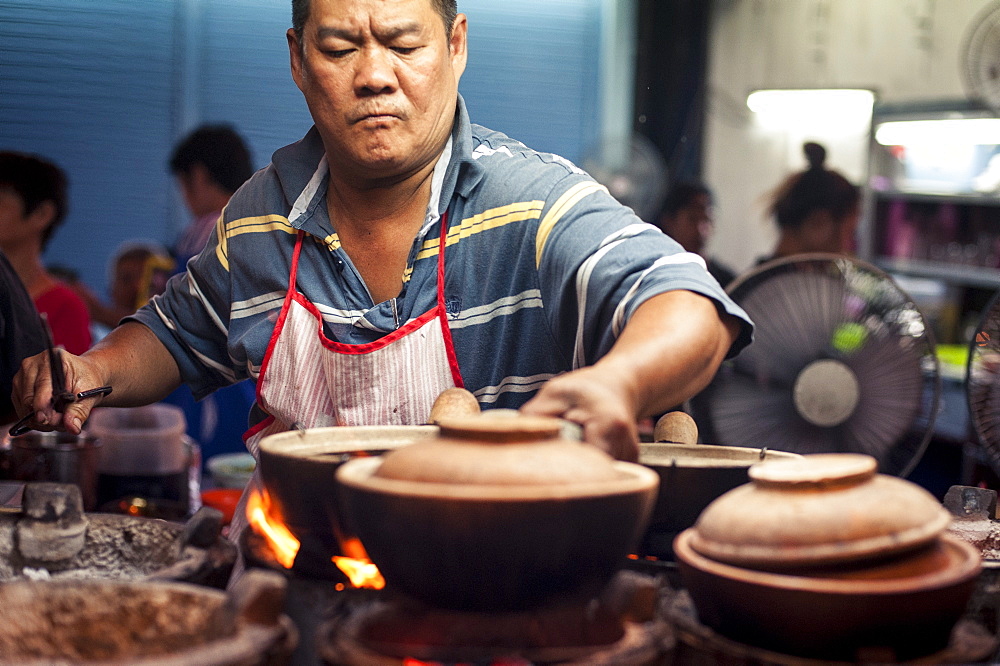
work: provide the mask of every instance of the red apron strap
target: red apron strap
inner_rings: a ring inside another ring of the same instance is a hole
[[[447,244],[448,222],[448,215],[447,210],[441,217],[441,232],[439,242],[439,254],[437,282],[437,307],[441,322],[441,328],[447,357],[453,380],[457,387],[464,388],[464,384],[460,371],[448,321],[448,315],[445,296],[445,251]]]

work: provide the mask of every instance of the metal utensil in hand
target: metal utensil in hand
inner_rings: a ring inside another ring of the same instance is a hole
[[[112,392],[112,387],[105,386],[80,392],[75,394],[68,390],[64,371],[59,352],[62,351],[54,346],[51,330],[45,313],[40,313],[43,331],[46,337],[52,393],[51,405],[56,412],[64,413],[69,406],[75,402],[99,395],[106,396]],[[18,436],[24,434],[32,429],[28,424],[35,412],[29,412],[12,426],[9,432],[10,436]]]

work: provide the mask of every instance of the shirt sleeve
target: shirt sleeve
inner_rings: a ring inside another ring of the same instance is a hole
[[[249,377],[245,360],[232,356],[229,341],[229,328],[232,286],[231,273],[223,253],[219,252],[219,228],[213,233],[204,249],[187,263],[187,270],[171,277],[163,294],[154,297],[127,320],[138,321],[149,327],[171,354],[178,366],[182,381],[189,385],[195,397],[199,399],[217,389]],[[218,226],[224,229],[222,221]]]
[[[560,341],[573,346],[573,368],[592,364],[609,350],[636,309],[651,296],[673,290],[688,290],[711,298],[720,310],[736,317],[740,322],[740,333],[728,353],[731,358],[751,341],[753,326],[748,316],[726,293],[708,271],[700,255],[687,252],[677,243],[652,225],[644,222],[610,195],[604,187],[585,176],[575,175],[560,180],[547,199],[536,234],[536,259],[542,295],[551,325]]]

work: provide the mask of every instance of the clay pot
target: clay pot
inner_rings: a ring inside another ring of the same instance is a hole
[[[971,545],[946,534],[923,548],[893,557],[860,563],[779,573],[756,570],[720,563],[702,555],[693,547],[695,528],[680,533],[674,546],[684,586],[695,605],[701,623],[734,640],[786,654],[823,659],[852,661],[862,658],[866,650],[894,662],[931,654],[944,648],[975,587],[981,566],[979,553]]]
[[[801,458],[799,454],[753,448],[699,444],[697,426],[688,414],[681,412],[670,412],[659,419],[654,432],[655,443],[640,443],[639,463],[655,471],[660,479],[658,494],[649,527],[640,546],[641,554],[669,558],[673,556],[671,544],[675,536],[681,531],[693,525],[703,510],[714,500],[723,494],[749,481],[748,470],[752,465],[765,461]]]
[[[488,611],[524,610],[555,601],[589,598],[606,583],[638,541],[648,521],[658,482],[657,474],[639,465],[617,461],[594,447],[559,437],[560,420],[530,417],[490,416],[488,411],[480,416],[442,420],[440,436],[388,453],[384,457],[350,460],[336,471],[348,527],[356,532],[391,589],[398,590],[434,607],[459,610]]]
[[[323,554],[325,560],[334,555],[355,554],[342,552],[342,543],[351,536],[344,528],[338,503],[335,475],[338,468],[351,458],[374,456],[437,435],[437,426],[342,426],[283,432],[261,439],[258,453],[261,478],[271,503],[270,509],[301,542],[306,552]]]
[[[335,473],[343,463],[353,458],[376,456],[435,436],[439,433],[436,425],[403,425],[399,426],[341,426],[288,431],[261,439],[258,453],[261,479],[269,496],[270,510],[301,542],[300,552],[309,554],[310,559],[326,562],[334,555],[361,556],[348,542],[354,540],[354,534],[345,528],[338,505],[338,494]],[[428,420],[433,422],[442,417],[478,414],[479,406],[473,394],[464,389],[456,387],[442,392],[432,406]]]
[[[753,466],[748,472],[751,482],[728,492],[716,499],[702,512],[693,529],[689,544],[697,552],[716,561],[759,569],[774,569],[852,562],[912,550],[930,543],[946,530],[950,522],[950,515],[929,492],[909,481],[877,473],[877,461],[870,456],[859,454],[811,454],[796,460],[771,461]]]

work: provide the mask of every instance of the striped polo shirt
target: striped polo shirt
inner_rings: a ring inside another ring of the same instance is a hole
[[[399,297],[376,304],[340,243],[326,204],[328,174],[324,146],[314,126],[301,141],[275,151],[270,165],[258,172],[232,197],[206,247],[134,318],[150,327],[176,359],[183,379],[198,398],[241,379],[257,377],[287,290],[291,259],[298,231],[305,232],[296,286],[322,313],[326,337],[346,344],[370,343],[429,310],[436,303],[437,265],[442,220],[447,226],[445,257],[445,295],[448,319],[463,380],[484,407],[519,407],[554,375],[593,363],[608,351],[636,308],[650,296],[678,288],[703,294],[742,320],[742,330],[730,356],[751,341],[752,323],[709,274],[704,262],[612,198],[605,188],[565,158],[532,150],[503,134],[470,123],[464,103],[460,97],[452,136],[432,176],[432,195],[425,222],[412,246]]]

